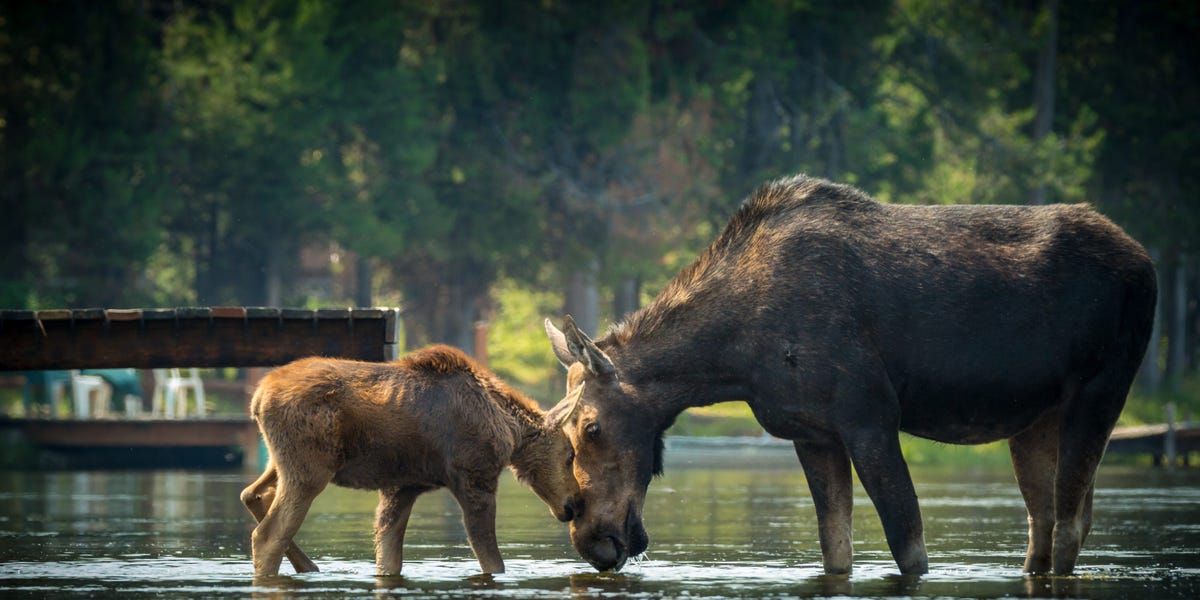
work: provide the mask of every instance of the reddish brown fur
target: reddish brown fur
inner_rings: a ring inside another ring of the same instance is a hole
[[[285,552],[298,572],[317,569],[292,541],[312,501],[329,482],[351,488],[381,490],[376,525],[376,563],[382,573],[400,573],[404,532],[413,503],[420,494],[441,487],[449,488],[462,507],[469,541],[485,573],[504,571],[495,536],[495,493],[500,473],[507,465],[546,502],[559,520],[571,520],[579,490],[570,469],[571,448],[564,434],[533,401],[516,392],[456,348],[435,346],[414,352],[394,363],[370,363],[320,358],[302,359],[276,369],[261,381],[250,408],[270,451],[270,461],[262,477],[243,491],[241,498],[259,523],[251,537],[256,575],[275,575]]]

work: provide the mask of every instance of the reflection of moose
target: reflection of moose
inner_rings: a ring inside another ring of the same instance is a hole
[[[284,553],[299,573],[318,569],[292,541],[314,499],[330,481],[345,487],[380,490],[375,533],[377,566],[382,574],[401,572],[403,538],[413,504],[421,493],[447,486],[462,508],[469,541],[485,573],[504,572],[495,534],[495,495],[500,473],[507,464],[546,503],[557,518],[567,522],[575,513],[578,489],[570,469],[572,450],[558,423],[566,416],[560,410],[543,413],[535,403],[513,390],[456,349],[438,345],[409,354],[396,363],[385,364],[316,358],[303,359],[277,369],[263,379],[251,402],[251,412],[261,429],[271,456],[264,473],[240,495],[258,523],[251,538],[256,575],[277,574]],[[573,397],[559,406],[574,406]]]
[[[851,569],[851,464],[879,513],[891,552],[903,573],[923,573],[928,567],[917,497],[899,446],[898,431],[949,443],[975,444],[1008,438],[1018,481],[1030,515],[1026,571],[1070,573],[1090,528],[1094,474],[1147,344],[1157,295],[1153,266],[1144,249],[1109,221],[1086,206],[906,206],[878,204],[855,189],[800,176],[764,185],[743,205],[717,240],[649,305],[594,343],[568,319],[564,333],[546,323],[558,359],[581,370],[572,383],[587,386],[565,427],[572,440],[585,509],[571,525],[573,545],[598,569],[618,568],[648,546],[640,515],[652,473],[661,468],[662,431],[686,408],[727,400],[746,400],[766,432],[793,441],[814,498],[825,570],[842,573]]]

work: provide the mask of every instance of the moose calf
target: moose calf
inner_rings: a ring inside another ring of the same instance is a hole
[[[292,541],[316,496],[331,482],[344,487],[380,490],[375,527],[376,562],[381,575],[401,572],[403,538],[413,505],[420,494],[446,486],[461,506],[469,542],[484,572],[501,573],[504,567],[495,536],[495,497],[500,473],[506,465],[546,503],[559,521],[570,521],[577,511],[578,487],[571,469],[573,450],[560,425],[577,404],[571,396],[547,413],[456,349],[446,346],[433,346],[412,353],[393,363],[370,363],[320,358],[302,359],[276,369],[262,380],[251,402],[251,412],[265,439],[270,457],[264,473],[241,493],[241,499],[258,522],[251,537],[255,575],[275,575],[285,554],[298,573],[318,569]]]

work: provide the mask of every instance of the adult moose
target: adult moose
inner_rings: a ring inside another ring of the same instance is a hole
[[[879,514],[893,556],[903,574],[921,574],[929,568],[917,498],[898,440],[899,431],[947,443],[975,444],[1008,438],[1017,480],[1029,513],[1027,572],[1071,573],[1091,524],[1093,477],[1144,352],[1151,329],[1157,291],[1152,262],[1143,248],[1111,222],[1085,205],[1017,206],[908,206],[879,204],[851,187],[799,176],[762,185],[742,206],[718,238],[651,303],[594,343],[567,317],[564,332],[545,322],[555,354],[570,369],[569,386],[586,384],[566,427],[576,454],[574,468],[583,496],[583,510],[570,527],[573,546],[598,570],[618,569],[649,545],[640,516],[650,478],[661,470],[662,433],[684,409],[729,400],[745,400],[766,432],[793,442],[814,499],[825,571],[837,574],[851,569],[852,464]]]

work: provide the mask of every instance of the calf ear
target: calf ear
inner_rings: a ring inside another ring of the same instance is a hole
[[[585,384],[582,383],[567,394],[559,403],[546,413],[545,420],[547,426],[554,428],[561,428],[568,423],[579,407],[579,399],[581,398]]]
[[[570,365],[578,361],[570,352],[564,333],[555,326],[548,317],[544,322],[545,331],[550,341],[554,354],[563,366],[569,368]]]
[[[612,376],[615,372],[615,368],[610,358],[602,351],[596,345],[576,324],[571,316],[567,315],[564,321],[564,334],[570,354],[587,367],[588,371],[597,376]]]

